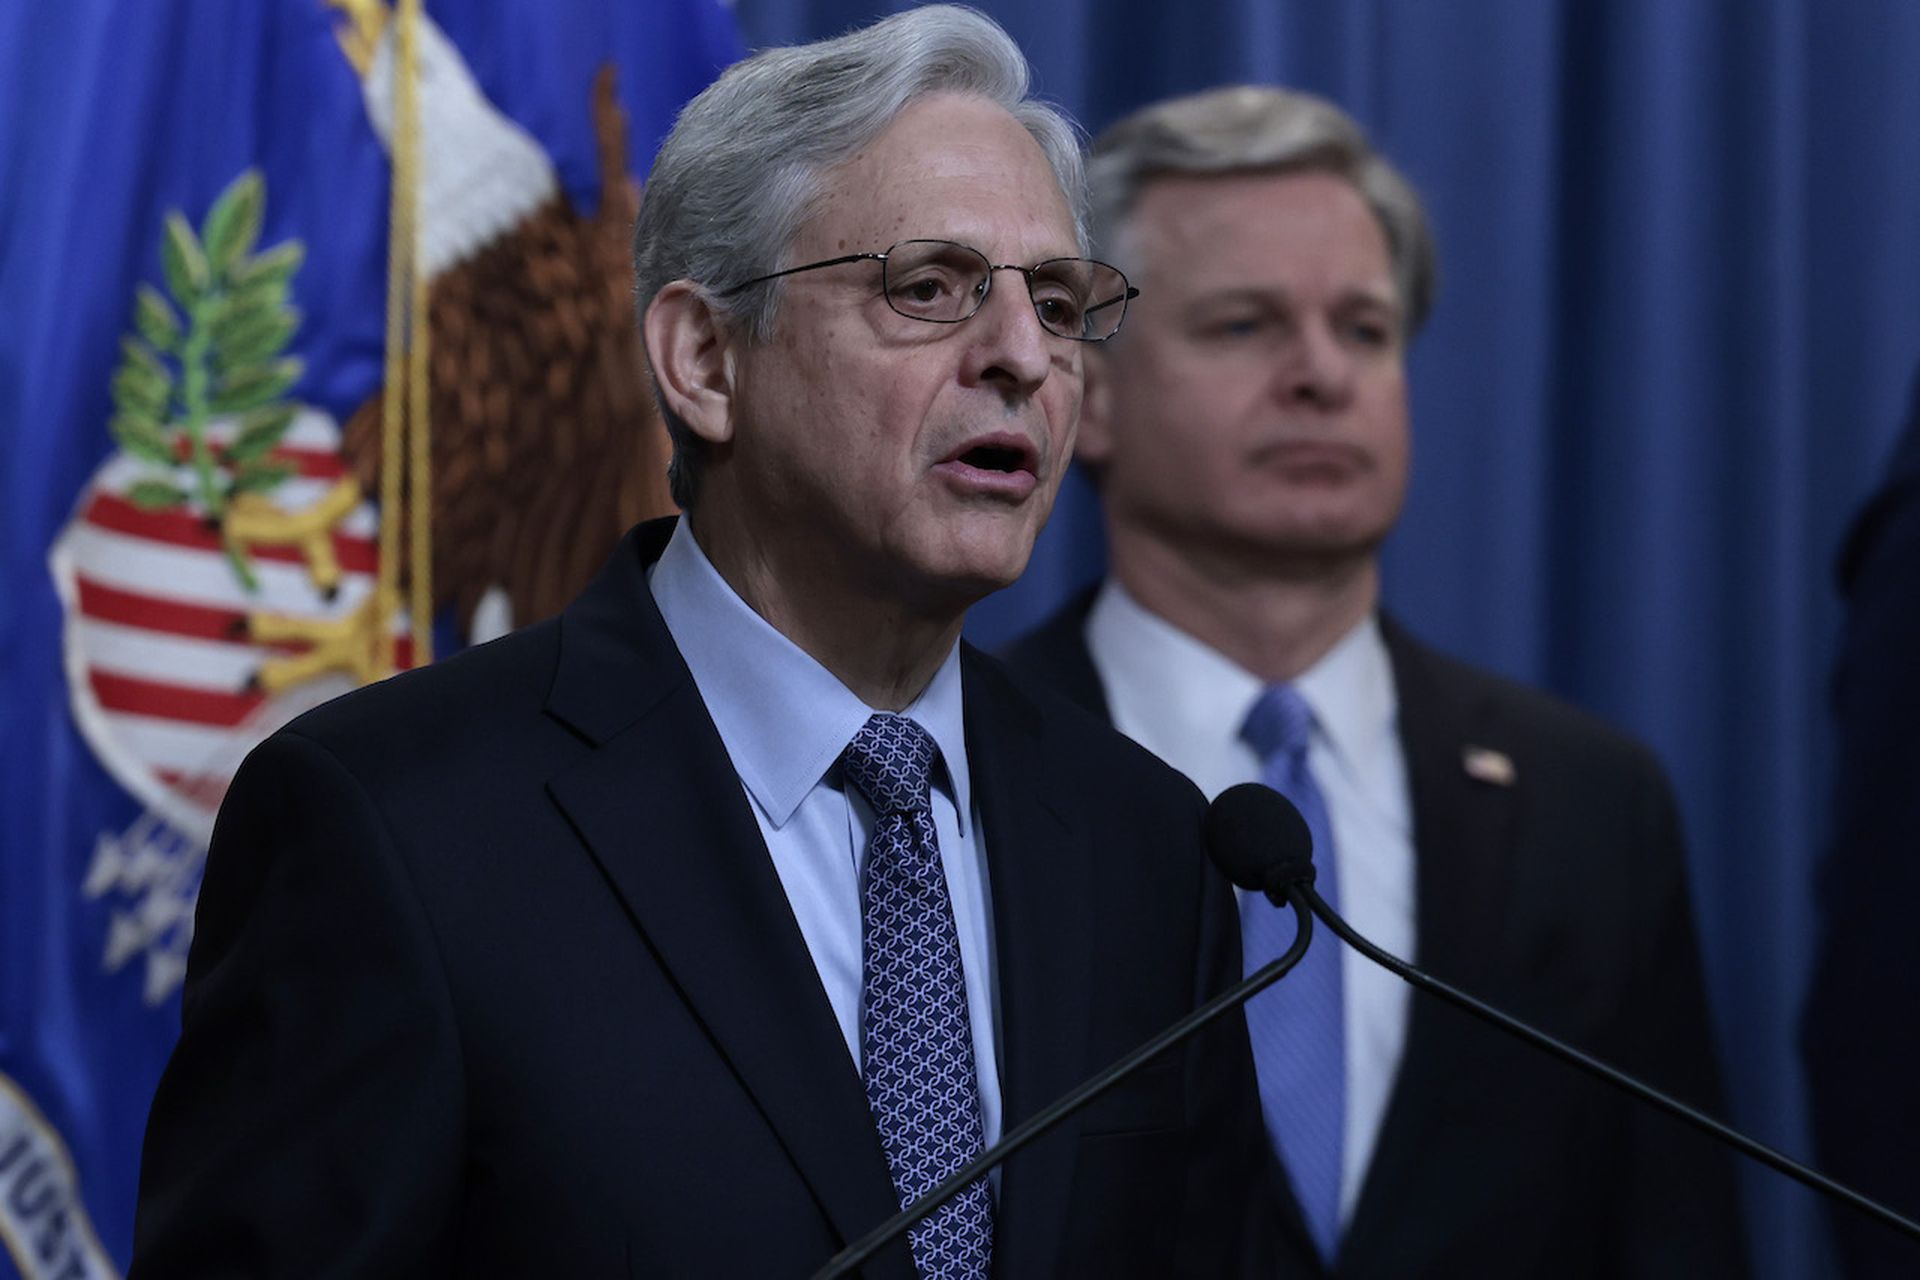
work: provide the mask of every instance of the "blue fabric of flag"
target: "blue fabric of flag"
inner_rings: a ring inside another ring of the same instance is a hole
[[[303,318],[290,351],[305,363],[293,397],[342,421],[381,384],[385,322],[389,161],[370,123],[358,76],[335,36],[343,16],[320,0],[67,0],[0,7],[0,780],[0,1204],[13,1193],[12,1248],[0,1248],[0,1274],[107,1274],[125,1265],[130,1244],[139,1148],[148,1102],[178,1026],[178,987],[155,1003],[139,963],[106,964],[115,917],[130,900],[87,890],[100,838],[127,831],[143,808],[102,766],[74,723],[62,646],[62,607],[47,559],[90,479],[112,451],[110,385],[139,284],[163,281],[160,247],[165,214],[177,208],[197,227],[218,194],[250,167],[265,180],[263,247],[298,238],[307,252],[291,291]],[[629,168],[643,176],[678,107],[742,52],[730,10],[715,0],[447,0],[426,10],[459,50],[489,100],[540,142],[577,207],[594,208],[599,186],[590,92],[596,70],[610,62],[629,121]]]

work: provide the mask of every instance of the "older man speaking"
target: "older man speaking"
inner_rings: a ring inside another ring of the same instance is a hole
[[[659,153],[635,241],[646,346],[676,450],[672,481],[687,517],[635,529],[596,583],[557,620],[322,707],[263,744],[236,778],[212,845],[185,995],[183,1037],[153,1105],[143,1173],[135,1272],[148,1275],[802,1275],[961,1166],[988,1142],[1237,976],[1232,895],[1203,865],[1198,791],[1121,737],[1017,684],[958,640],[966,608],[1022,571],[1073,449],[1085,350],[1120,327],[1130,289],[1119,272],[1083,254],[1081,157],[1068,122],[1028,98],[1025,60],[998,27],[971,11],[928,7],[819,45],[769,51],[735,66],[689,107]],[[869,1276],[1219,1275],[1262,1266],[1250,1202],[1264,1156],[1245,1027],[1232,1020],[1148,1069],[923,1222]]]

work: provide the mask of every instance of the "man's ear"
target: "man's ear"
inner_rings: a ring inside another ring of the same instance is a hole
[[[1101,470],[1112,450],[1112,411],[1113,397],[1111,356],[1104,346],[1095,346],[1086,352],[1083,362],[1083,396],[1075,452],[1076,459],[1094,471]]]
[[[698,437],[716,445],[730,440],[734,429],[735,387],[732,331],[700,286],[682,278],[664,286],[649,305],[643,319],[643,338],[661,396],[667,407]]]

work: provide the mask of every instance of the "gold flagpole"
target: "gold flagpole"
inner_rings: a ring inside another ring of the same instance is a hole
[[[428,284],[418,249],[421,142],[417,34],[422,11],[421,0],[399,0],[394,43],[393,76],[394,125],[392,148],[386,348],[382,408],[382,449],[378,585],[376,591],[382,672],[397,670],[391,622],[400,605],[399,577],[405,474],[411,469],[408,552],[411,566],[410,627],[414,666],[430,662],[432,610],[428,382]]]

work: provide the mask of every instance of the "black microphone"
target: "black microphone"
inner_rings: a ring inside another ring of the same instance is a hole
[[[1230,787],[1212,802],[1203,821],[1204,843],[1217,868],[1236,886],[1272,897],[1290,883],[1309,887],[1316,881],[1311,832],[1299,810],[1279,792],[1258,783],[1246,783]]]
[[[845,1276],[980,1177],[1147,1063],[1270,986],[1295,966],[1305,953],[1312,938],[1312,917],[1302,893],[1312,882],[1311,835],[1303,819],[1288,805],[1286,821],[1265,820],[1258,833],[1262,851],[1257,868],[1248,855],[1254,845],[1229,812],[1223,827],[1217,801],[1204,816],[1203,835],[1214,864],[1258,870],[1263,893],[1292,908],[1296,921],[1296,938],[1281,956],[1221,993],[1005,1135],[981,1155],[881,1225],[837,1253],[812,1279],[827,1280]]]
[[[1296,807],[1277,791],[1256,782],[1232,786],[1215,800],[1208,814],[1209,850],[1219,868],[1240,888],[1261,892],[1298,912],[1301,897],[1334,934],[1362,955],[1410,983],[1668,1113],[1803,1184],[1866,1213],[1913,1238],[1920,1239],[1920,1224],[1575,1048],[1471,996],[1382,950],[1353,930],[1313,888],[1310,835]],[[1268,886],[1281,881],[1290,887],[1283,897],[1274,895]]]

